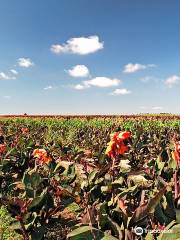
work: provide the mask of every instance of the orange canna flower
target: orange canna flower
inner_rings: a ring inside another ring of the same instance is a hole
[[[28,133],[29,131],[29,129],[25,127],[22,127],[21,130],[22,134],[24,134],[24,135]]]
[[[35,149],[32,154],[34,157],[38,159],[41,164],[47,164],[52,160],[51,157],[49,157],[46,150],[44,149]]]
[[[176,142],[175,144],[176,152],[177,150],[179,154],[180,152],[180,141]]]
[[[129,146],[125,145],[124,140],[129,139],[131,135],[130,132],[123,131],[121,132],[116,132],[112,134],[111,135],[111,140],[107,145],[107,150],[106,148],[105,154],[109,156],[110,158],[115,159],[116,156],[118,155],[122,155],[126,152],[128,151],[128,147]]]
[[[125,132],[120,132],[118,136],[118,138],[122,139],[123,140],[130,138],[131,136],[130,132],[124,131]]]
[[[112,141],[111,141],[106,145],[108,145],[106,150],[105,152],[106,156],[107,154],[110,158],[112,154],[113,156],[113,150],[115,147],[116,143]]]
[[[120,142],[120,144],[118,146],[118,151],[117,152],[121,155],[122,155],[126,152],[128,151],[128,146],[125,145],[124,142]]]
[[[172,153],[172,158],[177,161],[177,162],[180,167],[180,141],[174,143],[175,147],[175,149]]]
[[[6,144],[0,144],[0,154],[4,154],[6,151]]]

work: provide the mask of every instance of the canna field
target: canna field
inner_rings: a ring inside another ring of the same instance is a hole
[[[180,238],[180,116],[161,114],[156,115],[112,116],[45,116],[5,116],[0,118],[0,239],[39,240],[47,239],[58,240],[136,240],[140,239],[151,240],[176,240]]]

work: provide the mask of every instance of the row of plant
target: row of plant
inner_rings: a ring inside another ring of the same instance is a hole
[[[10,227],[27,240],[50,239],[57,239],[57,233],[63,239],[94,239],[98,240],[133,239],[159,240],[180,238],[180,218],[179,214],[180,200],[180,181],[179,177],[180,155],[180,123],[176,121],[138,121],[132,120],[124,122],[116,119],[106,120],[94,119],[90,121],[78,119],[62,120],[43,120],[21,119],[9,120],[1,120],[0,135],[0,181],[1,187],[0,204],[5,207],[12,217]],[[48,237],[54,226],[58,221],[59,223],[54,236]],[[139,229],[144,231],[139,233]]]

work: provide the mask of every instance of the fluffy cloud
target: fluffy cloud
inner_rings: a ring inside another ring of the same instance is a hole
[[[152,82],[156,82],[156,83],[160,81],[161,79],[158,78],[153,76],[146,76],[142,78],[140,78],[140,82],[141,81],[144,83]]]
[[[123,88],[121,89],[116,89],[110,94],[113,95],[126,95],[131,93],[132,92],[126,89],[127,88]]]
[[[0,80],[14,80],[17,78],[15,76],[7,75],[6,73],[2,72],[0,72]]]
[[[21,67],[27,68],[33,66],[34,64],[31,60],[30,58],[19,58],[18,61],[18,65]]]
[[[174,76],[171,76],[165,80],[165,84],[169,87],[171,87],[169,88],[173,87],[173,85],[180,83],[180,77],[176,75],[172,75]]]
[[[117,79],[113,79],[105,77],[98,77],[94,78],[90,80],[84,81],[84,83],[83,81],[84,85],[89,86],[104,87],[109,87],[118,86],[121,82],[121,80]]]
[[[49,85],[50,86],[44,87],[44,90],[49,90],[53,89],[53,86]]]
[[[15,75],[19,74],[18,73],[15,69],[12,69],[9,71]]]
[[[69,39],[66,43],[62,44],[56,44],[51,46],[51,51],[56,54],[67,53],[82,55],[93,53],[101,49],[103,49],[104,43],[100,41],[98,36],[91,36],[87,37],[83,37],[73,38]]]
[[[78,84],[72,87],[77,90],[81,90],[89,88],[89,86],[80,84]]]
[[[141,106],[140,108],[146,110],[162,110],[163,108],[164,107],[158,106],[149,107],[145,106]]]
[[[89,76],[89,72],[88,68],[84,65],[77,65],[73,67],[71,68],[73,69],[70,69],[67,71],[70,76],[75,77],[85,77]]]
[[[137,63],[133,64],[132,63],[128,63],[128,64],[124,66],[124,68],[123,72],[126,73],[131,73],[146,69],[147,68],[152,67],[156,67],[156,65],[154,64],[149,64],[145,65]]]

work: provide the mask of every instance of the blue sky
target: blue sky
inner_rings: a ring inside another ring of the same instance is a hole
[[[151,112],[163,112],[180,113],[179,95],[180,91],[180,0],[153,0],[149,1],[139,0],[134,1],[130,0],[46,0],[0,0],[0,97],[0,114],[121,114]]]

